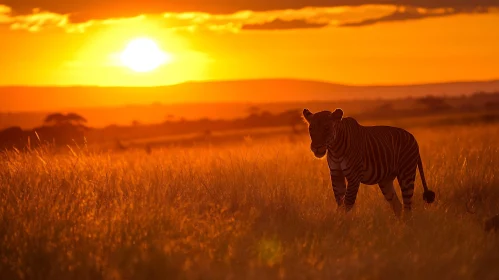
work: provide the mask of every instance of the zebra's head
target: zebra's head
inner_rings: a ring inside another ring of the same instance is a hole
[[[316,112],[315,114],[304,108],[303,113],[304,118],[309,126],[309,132],[311,139],[311,149],[314,154],[317,158],[321,158],[325,156],[327,149],[328,145],[332,143],[336,137],[335,128],[343,116],[343,112],[341,109],[337,109],[333,112],[327,111]]]

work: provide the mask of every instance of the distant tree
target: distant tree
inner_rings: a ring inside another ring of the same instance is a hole
[[[270,112],[266,110],[265,111],[261,111],[260,116],[263,118],[269,118],[273,117],[273,114]]]
[[[485,97],[489,95],[489,93],[485,91],[476,91],[478,92],[474,92],[472,95],[472,97]]]
[[[300,109],[290,109],[280,114],[281,117],[291,126],[292,132],[293,134],[297,134],[306,127],[303,121]]]
[[[421,104],[429,110],[441,110],[450,109],[451,107],[445,100],[444,98],[429,95],[421,98],[417,99],[417,103]]]
[[[70,113],[66,115],[67,120],[70,122],[74,124],[81,124],[89,122],[83,117],[82,116],[75,113]]]
[[[57,126],[66,125],[76,125],[81,126],[85,123],[87,123],[87,120],[83,117],[75,113],[62,114],[60,113],[56,113],[48,115],[43,122],[48,125],[52,124]]]
[[[260,113],[261,110],[262,109],[257,106],[250,106],[247,110],[247,112],[251,115],[256,115]]]
[[[394,104],[391,102],[384,102],[380,104],[368,111],[369,110],[364,111],[367,113],[364,113],[370,117],[380,118],[378,117],[393,117],[396,112]]]
[[[137,127],[135,126],[139,126],[142,124],[137,120],[133,120],[132,122],[132,126]]]
[[[375,110],[378,112],[385,112],[390,111],[390,112],[394,110],[394,104],[390,102],[386,102],[378,106]]]
[[[66,116],[60,113],[55,113],[47,116],[44,121],[45,124],[60,124],[66,121]]]

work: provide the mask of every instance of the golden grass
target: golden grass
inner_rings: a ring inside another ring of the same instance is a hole
[[[354,211],[347,215],[337,214],[326,162],[312,158],[307,139],[297,143],[276,141],[211,148],[201,147],[182,150],[157,150],[151,155],[138,151],[113,154],[93,154],[83,149],[68,154],[52,154],[46,151],[34,151],[23,154],[9,152],[0,157],[0,279],[7,279],[344,279],[499,279],[499,235],[483,231],[483,219],[499,212],[499,127],[494,126],[412,129],[420,143],[428,184],[438,195],[434,205],[424,205],[419,177],[416,186],[413,221],[405,222],[395,220],[393,213],[376,186],[362,186]],[[471,198],[475,215],[467,213],[466,205]]]

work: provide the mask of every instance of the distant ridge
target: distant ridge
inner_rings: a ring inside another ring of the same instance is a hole
[[[225,103],[230,102],[241,103],[258,103],[320,101],[327,101],[365,99],[391,99],[429,95],[438,95],[455,96],[469,94],[479,91],[499,91],[499,80],[485,81],[474,81],[439,83],[404,85],[345,85],[320,81],[289,79],[249,79],[245,80],[193,81],[169,86],[151,87],[108,87],[86,86],[42,87],[16,86],[0,87],[0,111],[43,111],[60,110],[69,108],[114,107],[135,104],[134,105],[160,103],[166,104],[179,103]]]

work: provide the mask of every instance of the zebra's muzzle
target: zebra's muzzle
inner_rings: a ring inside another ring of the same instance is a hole
[[[324,157],[327,151],[327,147],[325,146],[321,146],[323,147],[311,147],[312,152],[314,153],[315,157],[320,158]]]

